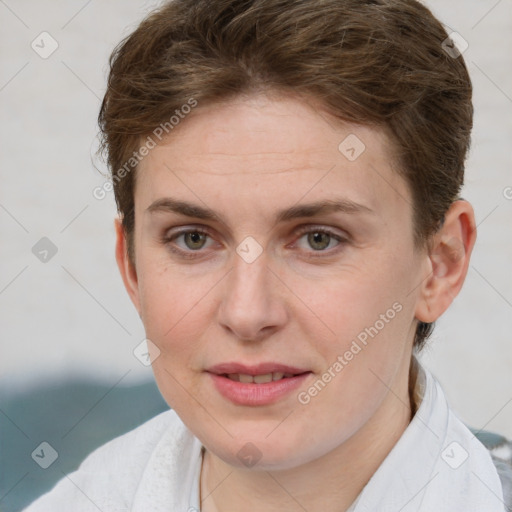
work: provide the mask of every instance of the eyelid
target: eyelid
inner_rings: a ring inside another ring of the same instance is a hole
[[[300,226],[296,229],[296,233],[301,235],[306,233],[315,232],[319,232],[326,233],[336,238],[345,240],[349,240],[349,235],[345,232],[339,233],[333,228],[328,227],[323,225],[317,225],[309,224]]]

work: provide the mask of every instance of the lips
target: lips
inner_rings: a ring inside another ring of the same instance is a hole
[[[250,406],[268,406],[290,397],[292,393],[305,383],[312,373],[298,368],[273,363],[254,366],[248,366],[230,363],[210,368],[206,373],[214,387],[222,397],[237,405]],[[278,369],[281,371],[267,371]],[[286,374],[281,370],[287,370]]]
[[[273,375],[282,373],[284,377],[292,377],[295,375],[299,375],[312,371],[305,368],[301,368],[284,364],[271,362],[265,363],[260,363],[256,365],[247,365],[234,362],[229,363],[223,363],[210,367],[207,371],[214,374],[227,376],[232,375],[245,375],[253,377],[271,374]]]
[[[207,373],[211,378],[215,388],[223,397],[238,405],[251,406],[261,406],[273,404],[286,397],[300,386],[309,376],[312,372],[302,368],[276,363],[261,363],[257,365],[245,365],[238,363],[223,363],[207,369]]]

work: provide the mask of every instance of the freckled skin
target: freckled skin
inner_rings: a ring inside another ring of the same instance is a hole
[[[407,383],[416,319],[424,301],[421,284],[431,269],[429,256],[413,245],[412,198],[406,182],[392,169],[388,140],[380,130],[339,123],[295,98],[256,96],[219,105],[199,106],[140,163],[135,194],[135,271],[124,281],[145,326],[147,337],[162,351],[152,366],[163,397],[207,448],[202,477],[202,493],[217,488],[203,503],[205,510],[232,510],[237,504],[267,511],[286,506],[295,511],[292,494],[311,512],[336,503],[349,506],[411,421]],[[228,360],[249,364],[272,361],[310,369],[312,373],[302,388],[272,405],[256,407],[233,405],[215,390],[205,369]],[[360,333],[376,323],[397,302],[402,307],[306,406],[297,400],[298,392],[305,391],[345,353]],[[294,205],[341,197],[366,206],[372,213],[336,213],[275,224],[274,212]],[[168,196],[211,208],[221,216],[223,223],[145,211],[156,200]],[[200,238],[182,236],[165,245],[160,238],[180,227],[201,227],[209,231],[200,252]],[[236,247],[250,235],[264,250],[250,265],[237,254]],[[352,162],[337,147],[351,133],[364,143],[365,151]],[[236,455],[250,441],[262,455],[257,465],[248,470]],[[306,234],[296,235],[298,226],[328,229],[346,240],[338,243],[334,237],[312,239]],[[200,256],[190,260],[171,251],[170,246]],[[268,475],[273,474],[286,489],[280,486]],[[227,474],[231,474],[224,484],[216,486]]]

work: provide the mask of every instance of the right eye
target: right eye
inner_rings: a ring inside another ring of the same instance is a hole
[[[205,241],[210,235],[208,231],[201,228],[188,228],[172,233],[167,233],[162,237],[161,242],[172,252],[184,258],[188,258],[189,259],[201,256],[202,254],[195,255],[194,253],[200,253],[202,248],[205,246]],[[182,237],[184,246],[180,246],[174,242]]]

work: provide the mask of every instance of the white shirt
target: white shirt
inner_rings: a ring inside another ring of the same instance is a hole
[[[450,409],[440,385],[430,372],[422,368],[413,357],[411,376],[415,402],[419,407],[403,434],[347,512],[505,512],[501,482],[488,451]],[[61,480],[53,489],[30,505],[24,512],[54,512],[58,511],[103,512],[199,512],[199,482],[202,460],[202,444],[183,423],[175,411],[169,410],[155,417],[134,430],[107,443],[88,456],[77,470]]]

